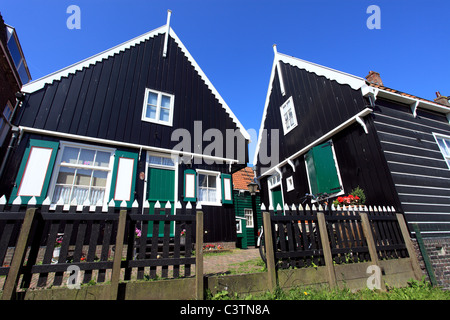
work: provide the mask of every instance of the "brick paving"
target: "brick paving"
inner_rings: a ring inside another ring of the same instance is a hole
[[[250,248],[246,249],[235,249],[230,252],[225,253],[218,255],[204,255],[204,274],[217,274],[226,273],[230,271],[238,269],[239,267],[237,264],[248,261],[255,260],[260,258],[259,249],[255,248]],[[248,266],[251,268],[251,265]]]

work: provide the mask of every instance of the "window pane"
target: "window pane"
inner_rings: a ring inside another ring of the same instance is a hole
[[[65,203],[69,203],[70,192],[71,192],[72,187],[70,186],[60,186],[56,185],[55,188],[52,200],[52,203],[57,203],[61,198],[64,202]]]
[[[95,162],[95,166],[105,167],[109,167],[109,165],[111,154],[108,152],[97,151],[96,159]]]
[[[147,118],[156,119],[156,109],[157,111],[156,107],[150,106],[148,106],[146,112],[146,116]]]
[[[446,143],[443,141],[445,140],[440,138],[438,139],[437,140],[441,150],[445,157],[446,156],[450,156],[450,155],[447,148],[446,147]]]
[[[92,181],[92,186],[97,187],[106,187],[107,175],[109,174],[105,171],[94,171]]]
[[[78,164],[92,166],[94,162],[94,158],[96,151],[94,150],[85,149],[81,149],[79,160],[78,159]]]
[[[84,202],[87,198],[89,194],[89,188],[87,187],[74,187],[72,193],[71,199],[70,202],[72,202],[75,198],[77,203],[78,204],[83,204]]]
[[[154,93],[150,92],[149,91],[148,98],[148,104],[150,105],[157,106],[157,101],[158,95]]]
[[[209,176],[208,177],[208,187],[212,188],[216,188],[216,177],[211,175]]]
[[[92,172],[92,170],[77,169],[76,177],[75,178],[74,185],[83,186],[89,186],[90,184]]]
[[[75,173],[75,169],[69,168],[61,167],[57,179],[57,184],[65,184],[72,185],[74,179]]]
[[[174,166],[174,163],[172,159],[170,158],[162,158],[163,163],[161,164],[168,166]]]
[[[105,191],[105,189],[101,188],[92,188],[90,194],[89,200],[91,204],[92,205],[93,205],[97,204],[99,200],[102,202],[103,202]]]
[[[161,108],[160,113],[160,118],[159,120],[166,122],[170,121],[169,120],[170,110],[168,109]]]
[[[162,158],[160,157],[154,156],[150,156],[150,164],[161,165],[162,163]]]
[[[199,187],[207,187],[207,176],[202,174],[199,174]]]
[[[80,149],[78,148],[69,147],[65,147],[61,162],[62,163],[75,164],[77,163],[78,155]]]
[[[161,106],[164,108],[170,109],[170,104],[171,98],[168,96],[162,95]]]

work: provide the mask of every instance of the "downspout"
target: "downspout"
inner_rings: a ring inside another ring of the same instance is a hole
[[[434,287],[437,285],[437,282],[431,262],[425,247],[419,227],[415,222],[414,224],[412,224],[416,237],[419,248],[422,255],[427,272],[429,276],[430,281]]]
[[[17,92],[16,95],[16,103],[12,113],[8,120],[6,119],[8,123],[11,127],[12,135],[4,157],[0,168],[0,181],[2,180],[5,167],[12,150],[14,149],[16,143],[16,139],[19,137],[20,129],[12,124],[11,122],[15,114],[17,109],[19,108],[25,97],[25,94],[21,92]]]

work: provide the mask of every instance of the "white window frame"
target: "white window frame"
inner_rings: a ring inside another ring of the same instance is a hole
[[[196,170],[197,174],[197,195],[198,203],[200,203],[203,207],[203,205],[216,206],[222,206],[221,199],[222,201],[221,182],[221,173],[216,171],[200,170]],[[200,182],[199,184],[200,175],[204,175],[215,176],[216,178],[216,200],[215,202],[211,201],[208,201],[200,200]]]
[[[247,228],[252,228],[254,227],[254,223],[253,210],[248,208],[245,208],[244,211],[244,216],[246,219],[247,224],[246,225]]]
[[[295,189],[294,186],[293,176],[291,176],[286,179],[286,187],[287,192],[293,191]]]
[[[293,97],[292,96],[286,100],[282,105],[280,108],[281,121],[282,121],[284,135],[285,135],[295,128],[298,124],[294,105],[293,101]],[[292,125],[288,126],[285,119],[285,114],[289,112],[289,110],[291,111],[293,123]],[[290,104],[289,108],[285,111],[284,112],[284,108],[289,104]]]
[[[53,200],[57,179],[59,172],[61,167],[74,168],[81,168],[89,170],[100,170],[108,172],[106,184],[104,197],[102,205],[103,206],[107,205],[110,194],[112,176],[113,172],[114,162],[114,158],[116,149],[84,144],[75,143],[71,142],[61,141],[60,146],[55,164],[53,171],[48,194],[51,202]],[[62,164],[61,162],[64,151],[66,147],[78,148],[97,151],[108,152],[111,154],[109,163],[107,167],[90,166],[90,167],[85,166],[77,164]],[[51,208],[55,209],[56,203],[52,202]],[[90,206],[95,206],[97,203],[91,203]],[[65,204],[66,209],[70,204]],[[82,203],[77,203],[77,205],[82,205]]]
[[[450,169],[450,136],[448,136],[436,133],[433,133],[436,143],[449,169]],[[448,145],[446,145],[446,150],[442,150],[442,148],[438,141],[438,139],[445,140],[448,142]]]
[[[174,102],[174,95],[167,93],[154,90],[146,88],[145,93],[143,105],[142,114],[141,120],[144,121],[163,125],[172,126],[173,124]],[[165,121],[159,120],[161,108],[162,108],[161,103],[162,95],[170,97],[170,105],[169,120]],[[155,119],[150,118],[146,116],[148,104],[149,93],[157,94],[156,116]]]

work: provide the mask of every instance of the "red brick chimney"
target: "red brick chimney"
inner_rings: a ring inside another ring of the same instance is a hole
[[[378,85],[383,86],[383,82],[382,81],[379,73],[378,72],[370,71],[369,70],[369,74],[365,77],[367,81],[373,84],[374,84]]]
[[[437,91],[436,94],[437,98],[434,99],[434,103],[435,102],[442,105],[448,106],[450,107],[449,97],[443,96],[442,97],[439,91]]]

